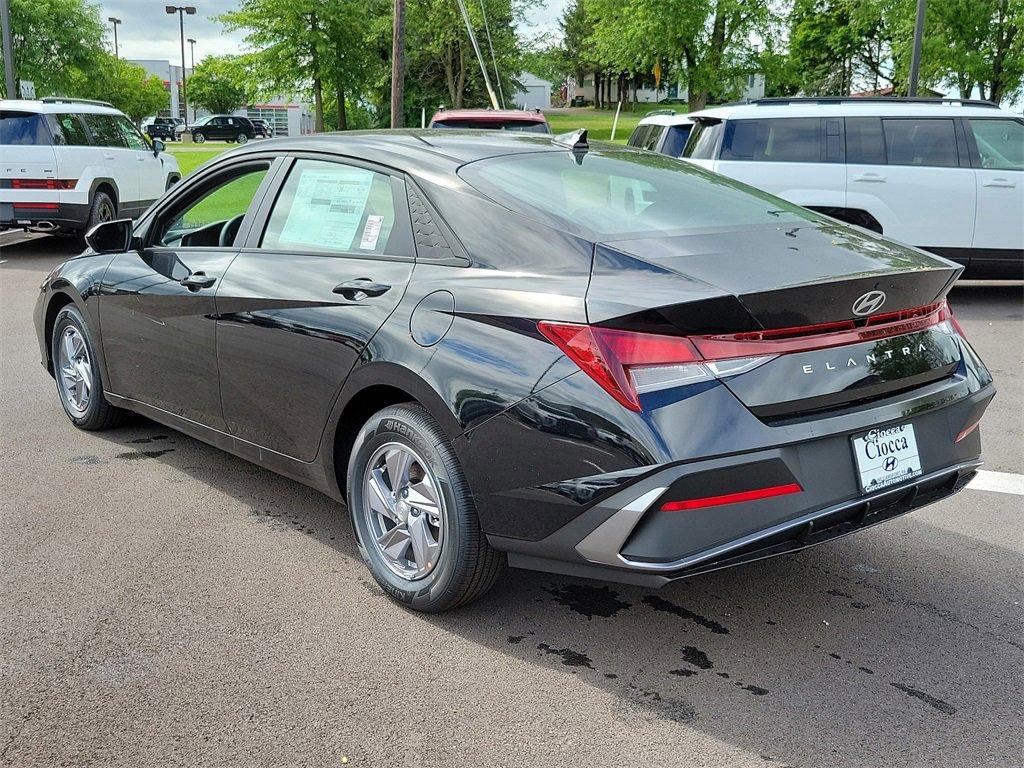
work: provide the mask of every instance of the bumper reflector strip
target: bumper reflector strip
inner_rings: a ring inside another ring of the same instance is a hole
[[[20,209],[39,210],[59,210],[59,203],[39,202],[15,202],[12,207],[16,210]]]
[[[664,502],[661,507],[661,511],[681,511],[751,501],[802,492],[801,486],[797,483],[786,484],[715,496],[685,500]]]

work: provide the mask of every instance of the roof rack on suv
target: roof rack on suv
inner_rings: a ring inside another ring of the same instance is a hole
[[[943,105],[941,104],[995,108],[999,108],[997,104],[987,100],[971,99],[966,99],[955,97],[906,97],[884,96],[821,96],[819,97],[768,97],[753,100],[749,103],[768,105],[803,104],[865,103],[932,104]]]
[[[87,104],[114,108],[111,103],[103,101],[57,96],[49,96],[41,99],[42,103],[55,104],[63,103],[76,104]]]

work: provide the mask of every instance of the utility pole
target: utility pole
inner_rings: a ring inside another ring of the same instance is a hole
[[[926,7],[926,0],[917,0],[917,7],[915,28],[910,70],[910,75],[908,91],[908,95],[912,97],[916,97],[918,92],[918,85],[920,62]]]
[[[114,39],[114,48],[115,58],[119,59],[118,33],[117,31],[118,25],[122,23],[122,19],[112,17],[108,17],[108,21],[112,23]]]
[[[492,87],[484,59],[472,26],[471,20],[465,5],[464,0],[457,0],[462,15],[464,20],[471,43],[473,47],[480,66],[484,81],[493,109],[499,109],[499,103]]]
[[[179,21],[181,48],[181,70],[182,98],[183,112],[186,128],[188,127],[187,84],[185,56],[185,37],[183,23],[184,14],[195,15],[197,10],[195,6],[180,6],[166,5],[165,12],[170,15],[177,13],[179,16]]]
[[[2,42],[6,95],[7,99],[15,99],[19,97],[15,75],[9,0],[0,0],[0,27],[2,27]]]
[[[192,38],[188,38],[187,41],[190,45],[190,56],[191,68],[194,74],[195,67],[194,52],[194,46],[198,40]]]
[[[391,128],[403,128],[404,69],[405,0],[394,0],[393,28],[392,69],[391,105]]]

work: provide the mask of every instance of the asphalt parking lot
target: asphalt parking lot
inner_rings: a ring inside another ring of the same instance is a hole
[[[0,250],[0,765],[21,766],[384,766],[960,766],[1021,765],[1024,713],[1024,528],[1022,495],[980,487],[1012,489],[1022,481],[1024,325],[1021,284],[963,284],[950,298],[972,343],[995,375],[999,391],[983,425],[987,480],[951,499],[854,536],[792,556],[699,577],[657,592],[510,570],[489,596],[459,612],[432,617],[412,614],[385,599],[360,562],[342,507],[312,491],[145,419],[105,434],[75,431],[60,409],[52,381],[40,366],[30,312],[40,283],[51,268],[74,252],[67,240],[3,237]]]

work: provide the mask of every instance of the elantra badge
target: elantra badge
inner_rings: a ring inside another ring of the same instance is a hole
[[[854,303],[852,308],[855,315],[862,316],[869,315],[879,310],[886,301],[886,295],[883,291],[874,290],[866,293],[859,297]]]

